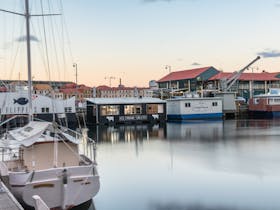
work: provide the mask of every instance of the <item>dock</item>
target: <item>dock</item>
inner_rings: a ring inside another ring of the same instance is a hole
[[[5,185],[0,180],[0,210],[24,210],[24,209],[15,198]]]

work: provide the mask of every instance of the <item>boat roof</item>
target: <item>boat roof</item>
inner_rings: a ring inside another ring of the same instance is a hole
[[[147,103],[145,104],[152,103],[165,103],[167,102],[158,98],[146,97],[128,97],[126,98],[86,98],[87,101],[96,104],[140,104]]]
[[[223,99],[220,97],[175,97],[177,98],[173,98],[167,99],[167,102],[178,101],[200,101],[213,100],[217,100],[221,101]]]
[[[54,132],[54,127],[52,123],[50,122],[30,121],[28,124],[23,127],[17,128],[13,130],[8,131],[7,135],[3,138],[2,139],[3,144],[0,144],[0,147],[9,147],[13,148],[17,146],[21,146],[22,145],[26,147],[30,146],[35,143],[42,142],[40,143],[54,141],[68,140],[73,143],[78,144],[79,140],[64,132],[59,129],[56,129],[58,135],[54,136],[50,135]]]

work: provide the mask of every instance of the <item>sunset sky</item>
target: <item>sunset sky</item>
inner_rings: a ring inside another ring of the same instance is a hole
[[[55,62],[50,65],[51,79],[75,81],[75,72],[72,64],[77,62],[78,72],[78,82],[91,86],[95,86],[103,84],[109,85],[108,77],[116,77],[111,81],[113,86],[117,86],[120,77],[125,86],[148,86],[149,80],[158,80],[169,72],[164,66],[169,65],[173,71],[209,66],[213,66],[219,70],[228,71],[234,71],[239,70],[259,55],[263,58],[253,65],[253,72],[267,71],[271,72],[280,71],[280,0],[126,0],[63,0],[41,0],[48,6],[46,2],[51,2],[52,12],[61,13],[60,2],[63,2],[63,11],[65,24],[64,41],[60,41],[67,52],[62,56],[55,56],[57,60],[64,56],[64,67],[59,67],[62,73],[58,73],[57,67],[53,67]],[[0,29],[0,64],[1,72],[0,79],[7,79],[26,78],[25,49],[23,44],[14,44],[20,42],[20,37],[24,35],[23,26],[24,22],[22,17],[14,17],[10,14],[0,13]],[[35,80],[44,80],[48,78],[40,60],[39,53],[35,51],[44,43],[43,30],[36,30],[38,24],[34,17],[32,21],[32,30],[35,42],[32,43],[33,61],[33,75]],[[0,8],[19,11],[23,11],[23,0],[0,0]],[[35,5],[39,0],[30,0],[32,13],[40,14],[40,6]],[[56,35],[57,31],[47,31],[48,34]],[[57,17],[51,18],[59,22],[63,18]],[[51,50],[60,48],[49,47],[49,54]],[[19,53],[15,56],[17,49]]]

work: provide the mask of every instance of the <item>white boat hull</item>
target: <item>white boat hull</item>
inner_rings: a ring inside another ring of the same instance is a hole
[[[10,183],[11,189],[13,193],[18,199],[23,201],[26,204],[30,206],[34,206],[35,204],[33,199],[33,195],[38,195],[46,203],[49,208],[53,208],[57,207],[68,208],[76,206],[88,201],[92,199],[98,192],[100,187],[99,176],[93,171],[95,166],[93,164],[88,166],[79,166],[60,168],[54,168],[46,170],[42,170],[29,173],[10,173]],[[67,172],[63,175],[64,170]]]

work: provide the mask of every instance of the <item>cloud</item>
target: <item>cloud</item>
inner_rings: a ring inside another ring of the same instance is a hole
[[[256,54],[265,58],[278,57],[280,57],[280,51],[276,50],[266,50],[262,52],[259,52]]]
[[[195,62],[191,64],[193,66],[197,66],[202,64]]]
[[[27,38],[25,37],[27,36],[22,36],[18,38],[17,37],[16,41],[21,42],[25,42]],[[30,40],[35,42],[39,42],[39,39],[35,36],[31,35],[30,38]]]

